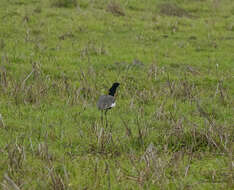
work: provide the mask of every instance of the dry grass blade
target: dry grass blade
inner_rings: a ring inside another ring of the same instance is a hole
[[[37,157],[38,156],[43,160],[45,160],[49,162],[53,160],[53,156],[49,153],[48,146],[48,144],[44,142],[40,143],[39,142],[38,147],[36,153]]]
[[[213,125],[214,127],[214,123],[211,119],[209,113],[208,113],[203,109],[198,101],[196,102],[197,104],[197,108],[201,116],[207,119],[212,127]]]
[[[9,145],[7,146],[8,156],[9,167],[8,170],[13,174],[17,172],[17,171],[23,168],[23,164],[26,159],[26,157],[25,148],[17,143],[12,146],[13,145]]]
[[[8,85],[7,80],[7,74],[6,69],[2,66],[0,69],[0,83],[3,89],[7,88]]]
[[[126,130],[126,134],[128,137],[132,137],[132,132],[130,128],[129,128],[127,124],[121,116],[121,119],[124,125]]]
[[[63,190],[67,189],[65,184],[61,176],[55,172],[53,168],[52,168],[50,169],[49,170],[49,174],[51,178],[52,183],[51,186],[52,184],[52,189],[57,190]]]
[[[105,171],[105,172],[108,176],[108,183],[107,181],[108,185],[108,190],[111,190],[111,186],[110,175],[110,170],[109,165],[106,161],[105,163],[105,168],[106,166]]]
[[[4,174],[4,182],[1,184],[3,188],[3,190],[20,190],[20,189],[12,179],[6,174]]]
[[[187,70],[193,74],[196,75],[200,75],[200,72],[193,68],[194,67],[188,66],[187,65]]]
[[[171,81],[168,73],[167,78],[167,82],[170,92],[171,95],[173,95],[175,88],[175,84],[172,80],[172,83]]]
[[[152,161],[155,162],[157,154],[157,150],[153,143],[151,142],[144,153],[141,157],[141,160],[144,160],[147,164],[148,167],[150,167]]]
[[[217,89],[218,87],[220,95],[221,100],[224,105],[226,104],[226,100],[223,86],[223,81],[219,81]]]
[[[188,174],[188,173],[190,166],[192,158],[192,156],[190,156],[189,159],[189,163],[185,169],[185,176],[184,174],[185,178]]]
[[[9,63],[7,56],[2,56],[2,62],[0,66],[0,84],[2,88],[4,91],[4,92],[6,91],[8,86],[7,75],[7,71],[5,65]]]
[[[25,84],[26,82],[32,75],[35,71],[35,69],[32,69],[32,70],[23,81],[21,85],[21,89],[24,89],[25,88]]]
[[[0,127],[4,128],[5,130],[6,128],[5,123],[4,123],[2,115],[0,113]]]
[[[104,129],[102,128],[101,128],[99,133],[98,136],[98,144],[100,144],[102,140],[101,141],[102,138]]]

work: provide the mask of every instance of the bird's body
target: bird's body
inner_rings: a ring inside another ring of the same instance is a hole
[[[107,111],[116,105],[115,100],[115,96],[116,90],[119,85],[119,83],[114,83],[110,89],[109,90],[109,94],[107,95],[102,95],[100,96],[98,101],[97,104],[98,109],[102,111],[102,114],[105,109],[105,116],[107,112]]]
[[[108,95],[102,95],[101,97],[100,95],[98,102],[97,101],[97,106],[99,110],[104,110],[109,109],[115,106],[115,100],[114,96]]]

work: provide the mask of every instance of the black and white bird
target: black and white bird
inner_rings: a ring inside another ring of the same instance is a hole
[[[100,96],[98,101],[97,104],[98,109],[102,111],[102,115],[101,117],[103,120],[103,111],[105,111],[105,117],[107,112],[107,111],[116,105],[115,98],[115,96],[117,88],[120,84],[117,82],[115,82],[109,90],[109,91],[108,95],[102,95]]]

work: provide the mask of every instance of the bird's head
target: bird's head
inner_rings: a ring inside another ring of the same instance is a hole
[[[117,82],[116,82],[114,83],[113,83],[112,87],[118,88],[117,87],[121,84]]]

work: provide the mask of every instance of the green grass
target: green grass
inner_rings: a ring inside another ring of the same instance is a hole
[[[234,91],[234,2],[230,0],[217,1],[203,0],[198,1],[192,0],[148,0],[144,1],[136,0],[126,1],[88,0],[45,0],[41,1],[35,0],[2,0],[0,8],[0,111],[2,118],[0,125],[0,184],[2,189],[160,189],[234,189],[233,185]],[[108,126],[102,123],[96,105],[99,95],[105,94],[112,83],[117,81],[121,84],[118,90],[117,106],[108,112]],[[134,64],[134,60],[138,60],[142,64]]]

